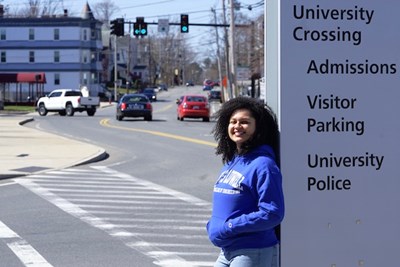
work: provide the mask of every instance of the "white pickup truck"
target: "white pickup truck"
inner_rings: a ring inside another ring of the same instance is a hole
[[[49,94],[45,96],[40,98],[37,102],[36,108],[40,116],[46,116],[48,112],[58,112],[62,116],[73,116],[75,112],[81,112],[86,111],[89,117],[95,115],[96,109],[100,103],[100,97],[83,97],[81,90],[67,89],[58,89],[53,91]]]

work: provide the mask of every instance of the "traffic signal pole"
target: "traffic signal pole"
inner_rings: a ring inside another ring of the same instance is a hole
[[[201,26],[218,27],[230,27],[230,24],[222,24],[204,23],[190,23],[187,25],[192,26]],[[168,24],[171,25],[178,26],[182,25],[179,23],[169,22]],[[147,24],[152,25],[158,25],[158,22],[147,22]],[[248,25],[235,25],[238,27],[248,27]],[[130,22],[129,23],[133,23],[131,22]],[[127,23],[129,22],[125,22]]]
[[[239,93],[236,86],[236,65],[234,46],[234,27],[249,27],[249,25],[234,24],[233,15],[231,16],[232,18],[229,24],[227,24],[224,18],[224,24],[210,23],[189,23],[189,16],[186,14],[181,14],[181,19],[180,23],[168,22],[168,25],[179,26],[181,27],[181,33],[189,33],[189,26],[197,26],[216,27],[221,27],[225,28],[225,33],[227,33],[227,28],[230,28],[230,43],[226,39],[226,44],[229,49],[228,54],[226,58],[227,62],[227,75],[229,85],[228,92],[228,99],[238,95]],[[137,17],[137,22],[127,22],[122,19],[112,21],[112,33],[116,33],[116,24],[120,23],[129,25],[129,29],[134,29],[134,36],[139,37],[143,37],[147,35],[147,25],[158,25],[158,22],[145,22],[143,17]],[[233,14],[233,6],[231,3],[231,14]]]
[[[118,73],[117,66],[117,36],[114,36],[114,101],[116,102],[118,101],[117,94],[117,79]]]

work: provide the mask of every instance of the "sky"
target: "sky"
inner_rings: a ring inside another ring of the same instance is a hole
[[[111,19],[118,18],[123,18],[127,21],[135,22],[137,17],[144,17],[146,22],[158,22],[159,19],[167,19],[171,22],[179,22],[180,18],[180,14],[189,14],[189,23],[214,23],[214,16],[210,9],[216,10],[217,16],[222,14],[222,0],[113,0],[112,2],[119,8],[114,14]],[[209,46],[209,32],[214,29],[209,27],[197,26],[190,26],[186,37],[194,47]],[[263,13],[265,7],[259,4],[265,2],[262,0],[238,0],[242,7],[239,11],[249,16],[255,17]],[[95,4],[104,0],[63,0],[64,8],[68,9],[69,13],[78,17],[87,1],[93,10]],[[12,7],[24,7],[29,0],[3,0],[3,4],[8,4]],[[149,34],[153,32],[157,32],[157,25],[148,25]],[[225,4],[227,9],[229,0],[225,0]],[[247,8],[251,5],[253,8],[251,11]],[[180,27],[178,26],[170,26],[173,27]]]

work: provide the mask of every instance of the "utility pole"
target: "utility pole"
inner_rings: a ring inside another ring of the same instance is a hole
[[[183,50],[182,55],[183,53],[182,59],[181,57],[182,61],[182,71],[181,69],[182,73],[181,71],[182,77],[182,85],[184,85],[186,81],[186,77],[185,73],[186,69],[186,55],[185,51],[187,50]]]
[[[251,32],[250,36],[251,36],[250,42],[249,57],[251,76],[251,92],[250,96],[254,98],[256,94],[255,89],[256,88],[255,84],[255,80],[254,75],[256,72],[260,72],[259,63],[257,60],[259,60],[259,57],[255,55],[255,48],[254,50],[255,44],[255,25],[253,21],[251,24]],[[257,62],[257,66],[256,64]]]
[[[228,82],[227,80],[228,92],[228,99],[231,99],[232,97],[232,80],[230,68],[229,51],[228,32],[225,26],[224,31],[225,49],[226,67],[226,71],[227,75],[226,75]],[[225,0],[222,0],[223,20],[224,22],[222,23],[226,24],[226,19],[225,4]]]
[[[219,28],[215,27],[216,35],[217,53],[217,58],[218,70],[220,86],[222,87],[222,83],[221,70],[220,55],[219,38],[219,34],[218,29]],[[216,10],[212,8],[211,10],[214,14],[214,21],[215,25],[217,23]],[[224,92],[222,92],[223,97],[224,96]]]
[[[131,34],[130,36],[131,30],[131,24],[129,24],[129,34],[127,35],[128,39],[128,55],[127,62],[126,77],[127,93],[128,93],[130,88],[131,82],[130,69],[131,71],[131,59],[132,55],[131,46]]]
[[[230,0],[230,51],[231,73],[231,79],[232,89],[234,97],[235,97],[239,96],[238,91],[236,79],[236,69],[235,42],[234,29],[235,31],[234,14],[234,0]]]

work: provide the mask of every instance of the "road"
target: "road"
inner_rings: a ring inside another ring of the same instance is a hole
[[[0,252],[4,266],[31,266],[29,260],[34,262],[33,266],[203,266],[212,266],[219,251],[209,243],[205,230],[205,225],[210,214],[212,186],[222,162],[214,153],[215,143],[211,134],[211,130],[215,122],[204,122],[196,120],[177,121],[175,111],[176,107],[175,100],[179,95],[188,91],[203,93],[200,87],[172,88],[159,94],[159,101],[154,103],[153,121],[149,122],[134,118],[121,121],[115,120],[115,107],[100,109],[93,118],[80,113],[72,117],[49,116],[36,118],[29,126],[92,143],[104,147],[109,153],[109,159],[93,164],[16,179],[0,186],[0,200],[2,204],[0,210]]]

